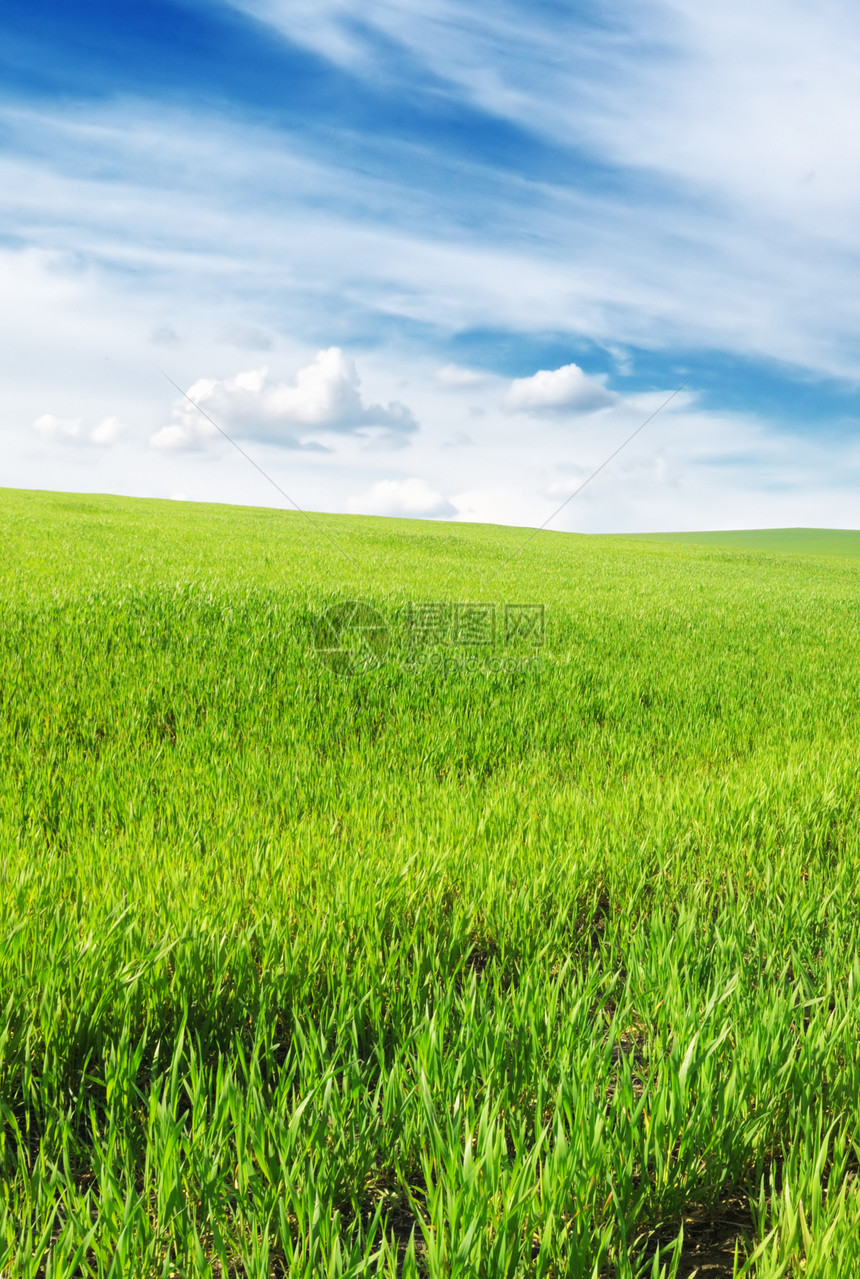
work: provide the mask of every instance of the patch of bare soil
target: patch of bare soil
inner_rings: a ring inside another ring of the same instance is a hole
[[[683,1218],[684,1234],[682,1257],[677,1279],[733,1279],[735,1250],[742,1260],[746,1254],[745,1247],[754,1236],[754,1224],[747,1197],[739,1195],[731,1195],[716,1204],[705,1207],[694,1206],[686,1210]]]

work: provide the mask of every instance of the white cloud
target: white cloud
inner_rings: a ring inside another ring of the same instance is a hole
[[[674,387],[622,398],[599,414],[584,416],[572,432],[563,416],[545,414],[529,419],[500,411],[496,379],[480,395],[487,407],[484,418],[469,417],[470,397],[454,396],[435,379],[436,362],[382,349],[361,356],[367,401],[384,400],[386,387],[408,379],[410,400],[425,426],[411,440],[407,477],[425,487],[402,489],[404,469],[397,454],[368,449],[358,433],[343,434],[334,453],[298,451],[263,458],[264,466],[305,510],[352,511],[537,526],[665,400]],[[128,313],[123,293],[88,292],[93,280],[79,275],[67,305],[50,298],[31,323],[33,345],[45,331],[44,314],[62,320],[66,305],[78,328],[62,329],[32,369],[30,400],[12,400],[0,423],[7,483],[20,487],[109,492],[161,497],[182,493],[192,500],[264,505],[280,503],[263,478],[227,448],[201,463],[200,455],[186,450],[167,452],[141,446],[165,415],[166,386],[151,366],[137,364],[153,323],[148,315],[137,332],[124,330],[121,321]],[[778,430],[750,414],[708,412],[685,390],[553,520],[549,529],[606,532],[765,525],[850,526],[857,524],[860,447],[850,440]],[[44,407],[40,368],[63,369],[72,391],[64,401],[52,395],[52,407],[65,407],[60,422],[80,422],[78,437],[40,438],[28,428]],[[114,410],[119,420],[140,423],[141,437],[130,431],[111,448],[85,447],[87,432]],[[196,368],[232,358],[224,346],[199,344],[192,353]],[[294,346],[278,354],[294,369],[310,365],[312,352]],[[67,334],[87,336],[96,352],[87,365],[84,347],[67,350]],[[201,322],[199,313],[182,320],[182,332],[193,332]],[[22,295],[31,306],[40,289],[35,286]],[[114,343],[103,360],[102,332]],[[455,436],[465,448],[444,447]],[[10,341],[16,341],[15,327],[7,322]]]
[[[425,518],[450,518],[456,514],[456,507],[446,497],[429,486],[423,479],[409,478],[410,479],[379,481],[367,492],[349,499],[349,510],[353,513],[374,515]]]
[[[348,251],[358,227],[325,240],[343,246],[344,260],[328,267],[352,283],[354,260],[376,264],[362,275],[375,304],[449,327],[492,325],[583,333],[600,341],[644,346],[697,345],[786,361],[823,373],[857,378],[860,319],[854,302],[860,282],[857,251],[860,202],[860,136],[854,126],[860,107],[860,11],[847,0],[763,0],[758,6],[735,0],[708,6],[697,0],[634,0],[626,6],[604,6],[602,23],[585,18],[579,6],[535,6],[519,0],[476,6],[463,0],[382,0],[356,25],[354,0],[230,0],[375,84],[411,68],[445,82],[451,96],[542,135],[554,147],[574,147],[570,169],[578,171],[577,156],[614,171],[610,182],[529,180],[519,172],[503,193],[488,180],[486,206],[473,195],[463,201],[480,233],[469,237],[444,222],[444,197],[423,208],[408,179],[389,195],[387,219],[394,233],[375,244],[364,221],[361,249]],[[368,196],[366,172],[353,174],[352,189]],[[509,232],[528,218],[530,246]],[[475,178],[461,158],[456,172]],[[403,58],[385,56],[386,48],[404,50]]]
[[[481,233],[464,232],[438,205],[438,195],[349,166],[347,150],[337,163],[306,158],[275,131],[155,107],[144,114],[128,105],[59,113],[16,110],[3,113],[11,146],[0,160],[0,215],[12,234],[52,251],[64,250],[71,262],[98,262],[162,293],[142,332],[149,336],[161,315],[172,315],[185,344],[188,325],[179,311],[185,298],[206,300],[222,334],[238,312],[263,334],[270,327],[301,337],[323,330],[327,310],[353,331],[374,337],[381,318],[408,317],[444,333],[483,327],[578,333],[608,345],[633,344],[649,349],[696,345],[778,359],[827,375],[860,376],[860,320],[854,300],[860,287],[854,198],[833,188],[815,219],[790,200],[768,206],[737,186],[729,160],[714,165],[712,185],[682,155],[658,153],[647,139],[686,136],[684,155],[708,156],[683,108],[687,55],[695,61],[703,38],[691,17],[673,31],[672,56],[657,62],[665,75],[664,95],[608,41],[595,62],[573,68],[557,103],[536,71],[558,74],[558,60],[533,64],[536,92],[519,102],[524,118],[541,104],[576,130],[576,142],[593,155],[617,162],[618,197],[592,187],[519,178],[470,195],[469,206]],[[729,49],[711,78],[734,74]],[[512,110],[516,95],[502,96],[495,109]],[[225,187],[246,193],[240,203],[225,197]],[[754,147],[767,152],[767,138],[760,130]],[[515,234],[527,215],[530,237]],[[349,204],[344,204],[345,171],[349,174]]]
[[[718,196],[729,206],[802,230],[817,240],[856,238],[856,220],[860,205],[860,140],[853,125],[860,107],[856,68],[860,50],[860,12],[849,0],[826,0],[812,8],[802,0],[762,0],[756,5],[727,0],[717,6],[702,5],[696,0],[666,0],[649,6],[662,22],[663,57],[626,58],[626,89],[621,98],[606,86],[595,95],[598,108],[589,123],[593,142],[617,163],[641,165],[655,173],[679,179],[691,190]]]
[[[859,11],[840,1],[702,5],[693,0],[637,0],[612,12],[644,40],[593,30],[581,44],[560,39],[577,6],[467,6],[463,0],[380,0],[370,20],[447,78],[447,90],[615,168],[609,183],[569,180],[574,163],[540,179],[476,169],[451,153],[449,173],[464,175],[455,200],[409,165],[407,141],[387,169],[354,159],[350,136],[308,160],[295,136],[148,103],[7,111],[3,122],[11,145],[0,162],[0,211],[11,242],[41,246],[24,252],[0,249],[0,292],[12,302],[0,318],[0,336],[9,368],[0,416],[10,483],[66,488],[98,483],[103,489],[163,495],[181,487],[197,500],[268,501],[272,494],[246,464],[201,466],[192,448],[207,448],[219,434],[184,404],[171,416],[150,343],[180,341],[185,369],[231,370],[224,340],[262,347],[270,334],[277,367],[312,369],[312,345],[362,332],[367,391],[352,398],[317,369],[325,393],[315,398],[299,380],[241,385],[241,377],[202,383],[202,394],[225,405],[224,429],[286,444],[339,434],[337,454],[293,453],[285,486],[307,509],[346,509],[357,490],[371,495],[399,466],[380,451],[409,438],[409,472],[428,489],[417,503],[450,502],[460,517],[539,523],[562,497],[646,416],[645,397],[626,398],[577,424],[575,451],[561,441],[566,392],[558,368],[525,380],[508,407],[536,415],[530,422],[499,412],[497,378],[482,387],[458,364],[436,373],[443,354],[412,361],[389,335],[403,316],[444,338],[467,329],[579,334],[616,352],[633,343],[654,354],[696,346],[783,361],[824,374],[860,377],[858,110]],[[557,526],[599,531],[757,523],[856,524],[857,458],[846,427],[829,440],[783,431],[756,418],[690,411],[680,398],[565,510]],[[380,72],[353,25],[353,0],[266,0],[289,23],[300,8],[308,41],[341,55],[369,75]],[[167,452],[81,448],[113,413],[142,425]],[[404,417],[390,425],[360,425],[367,401],[382,401],[406,373],[424,430],[417,436]],[[42,415],[34,433],[56,447],[35,449],[29,425],[47,402],[64,416]],[[454,454],[442,445],[467,430],[475,444]],[[277,385],[287,388],[283,403],[266,397]]]
[[[525,0],[495,0],[491,7],[462,0],[378,0],[359,28],[351,0],[230,0],[355,73],[376,79],[396,77],[405,63],[446,81],[452,93],[492,114],[538,131],[553,142],[573,142],[600,159],[676,177],[783,216],[842,208],[846,215],[860,196],[860,139],[854,126],[860,104],[856,67],[860,54],[860,13],[851,0],[761,0],[754,5],[738,0],[708,6],[697,0],[630,0],[626,5],[602,6],[603,22],[595,22],[577,5],[536,6]],[[409,58],[381,60],[378,37],[409,52]]]
[[[32,429],[43,438],[49,440],[73,440],[78,438],[80,434],[80,419],[64,419],[51,414],[44,414],[35,419],[32,424]]]
[[[203,425],[189,429],[177,424],[163,426],[149,438],[151,445],[157,449],[172,450],[200,448],[203,434]],[[218,434],[211,427],[208,433],[213,437]]]
[[[533,494],[511,485],[500,484],[490,487],[478,487],[452,495],[451,500],[460,521],[522,526],[538,521],[541,506]]]
[[[103,446],[113,445],[126,428],[117,417],[111,416],[105,418],[94,428],[89,437],[92,443]]]
[[[486,383],[488,374],[451,363],[437,369],[436,376],[437,381],[444,386],[454,389],[474,387]]]
[[[602,379],[588,377],[578,365],[572,363],[551,371],[541,370],[529,378],[514,379],[502,403],[507,412],[533,412],[566,410],[582,414],[590,413],[614,403],[618,397],[606,388]]]
[[[92,430],[82,431],[81,418],[61,418],[52,414],[43,414],[35,419],[32,424],[32,430],[44,440],[73,442],[80,444],[92,444],[104,447],[113,444],[126,429],[117,417],[105,417]]]
[[[354,363],[337,346],[319,352],[311,364],[299,370],[294,383],[272,381],[266,366],[224,380],[200,379],[189,387],[186,398],[176,401],[173,410],[173,421],[151,436],[151,444],[160,449],[200,449],[219,437],[216,423],[227,433],[290,447],[301,447],[328,433],[363,435],[377,443],[390,437],[392,442],[417,430],[417,423],[410,409],[403,403],[365,404],[360,393],[360,380]],[[195,403],[209,415],[211,422],[194,407]]]

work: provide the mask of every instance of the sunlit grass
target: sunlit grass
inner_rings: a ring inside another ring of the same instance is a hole
[[[11,1276],[324,1275],[630,1276],[686,1274],[684,1217],[740,1194],[751,1215],[737,1246],[737,1274],[849,1276],[860,1264],[860,1184],[855,1181],[860,1093],[860,932],[857,798],[860,781],[860,582],[853,564],[611,539],[541,536],[512,560],[523,531],[316,516],[349,553],[348,561],[296,514],[7,492],[0,495],[0,759],[0,1116],[0,1273]],[[409,600],[544,603],[547,640],[532,664],[462,669],[390,659],[357,678],[339,677],[314,654],[315,619],[334,599],[362,598],[393,623]]]

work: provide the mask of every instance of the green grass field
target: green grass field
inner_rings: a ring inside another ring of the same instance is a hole
[[[860,567],[847,557],[543,533],[523,548],[523,529],[319,516],[320,533],[296,513],[0,490],[0,886],[0,1275],[36,1276],[537,1276],[855,1276],[860,1270],[860,718]],[[383,621],[386,647],[353,628],[333,642],[317,619],[351,599],[365,601]],[[506,635],[505,605],[544,605],[545,634]]]
[[[636,540],[656,540],[740,550],[749,550],[781,554],[787,553],[820,556],[836,556],[855,559],[860,558],[860,530],[846,530],[790,528],[792,529],[761,529],[712,532],[651,534],[637,535]]]

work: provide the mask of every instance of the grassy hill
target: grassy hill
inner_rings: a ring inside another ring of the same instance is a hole
[[[496,528],[297,513],[5,490],[0,497],[0,1274],[14,1276],[688,1276],[745,1273],[765,1278],[854,1274],[860,1259],[860,1053],[860,842],[860,574],[847,555],[784,555],[648,539],[584,537]]]
[[[761,529],[706,532],[652,534],[637,535],[637,540],[651,540],[716,547],[742,551],[747,550],[780,554],[799,554],[815,556],[837,556],[853,559],[860,559],[860,530],[790,528],[792,529]]]

